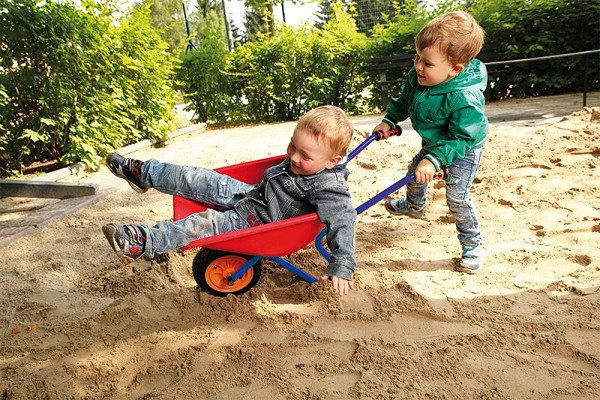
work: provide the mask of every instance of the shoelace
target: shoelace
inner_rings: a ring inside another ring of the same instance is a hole
[[[138,177],[141,175],[141,166],[143,165],[143,161],[133,159],[129,158],[126,158],[123,162],[123,166],[129,170],[133,173]]]
[[[139,227],[135,225],[124,225],[125,228],[129,237],[129,242],[135,244],[137,244],[141,246],[144,246],[146,241],[146,236],[144,231]]]

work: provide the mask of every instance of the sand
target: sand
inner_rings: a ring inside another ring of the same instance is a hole
[[[154,222],[172,217],[171,197],[152,191],[140,196],[104,169],[75,179],[99,184],[104,196],[94,203],[36,229],[0,248],[0,399],[555,399],[597,399],[600,386],[600,107],[589,107],[565,116],[541,122],[495,123],[472,193],[479,211],[488,255],[484,270],[473,276],[452,271],[460,251],[453,222],[445,203],[445,188],[443,182],[430,186],[425,220],[405,219],[389,215],[380,203],[363,213],[357,221],[355,290],[347,297],[339,298],[326,283],[308,284],[274,263],[265,263],[262,278],[251,291],[241,296],[215,297],[197,290],[190,267],[197,250],[170,253],[156,261],[139,261],[125,267],[109,248],[99,228],[108,222]],[[171,142],[167,147],[139,150],[133,156],[216,167],[283,153],[294,123],[203,132]],[[357,205],[400,178],[418,145],[418,135],[408,130],[402,137],[372,144],[351,165],[350,185]],[[326,263],[311,247],[292,254],[288,259],[316,276],[322,272]],[[36,204],[34,199],[4,199],[24,208]],[[374,125],[374,119],[356,118],[357,126]],[[358,144],[366,132],[360,131],[353,143]]]

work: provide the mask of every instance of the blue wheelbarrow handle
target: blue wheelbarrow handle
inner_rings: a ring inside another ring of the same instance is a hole
[[[390,186],[381,192],[365,202],[356,208],[357,214],[360,214],[367,209],[380,202],[380,201],[398,190],[402,187],[414,181],[416,177],[411,173]],[[315,247],[328,263],[330,260],[330,254],[324,247],[322,244],[322,240],[326,233],[328,228],[324,228],[315,239]]]
[[[356,210],[357,214],[360,214],[369,208],[378,203],[385,198],[389,196],[398,190],[402,187],[414,181],[416,176],[412,173],[407,175],[362,204],[357,207]]]
[[[363,150],[374,141],[379,141],[382,137],[382,131],[374,132],[368,137],[352,151],[348,154],[348,161],[349,161],[356,157]],[[397,127],[397,129],[389,130],[390,136],[396,135],[400,135],[402,131],[400,127]]]
[[[384,190],[362,204],[357,207],[356,210],[357,214],[360,214],[366,210],[371,207],[398,190],[402,187],[416,180],[414,173],[410,173]],[[435,179],[445,179],[446,173],[445,169],[440,169],[434,176]]]

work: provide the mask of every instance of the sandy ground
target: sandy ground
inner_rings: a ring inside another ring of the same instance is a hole
[[[501,115],[517,110],[528,112],[528,103],[513,102],[496,112],[484,160],[472,191],[481,217],[488,255],[485,269],[474,277],[452,271],[460,250],[453,222],[446,207],[443,182],[430,187],[427,214],[424,220],[393,218],[379,204],[360,216],[357,223],[357,259],[356,288],[348,297],[338,298],[327,284],[307,284],[276,264],[266,263],[260,282],[246,295],[219,298],[197,290],[190,268],[196,251],[172,252],[156,261],[140,261],[124,267],[107,245],[100,228],[106,222],[151,222],[172,218],[171,198],[154,191],[139,195],[104,169],[76,179],[98,183],[106,195],[96,203],[52,222],[0,248],[0,399],[577,399],[598,399],[600,382],[600,107],[591,107],[572,113],[561,101],[553,115],[533,112],[530,117],[511,120]],[[214,167],[282,154],[295,124],[287,123],[206,132],[177,140],[165,147],[140,150],[133,156]],[[418,136],[407,128],[404,136],[373,144],[352,163],[350,183],[357,206],[402,176],[408,162],[418,147]],[[317,276],[326,264],[312,248],[289,255],[289,260]],[[355,117],[360,132],[354,140],[356,145],[381,116]],[[6,199],[2,206],[29,206],[35,199]]]

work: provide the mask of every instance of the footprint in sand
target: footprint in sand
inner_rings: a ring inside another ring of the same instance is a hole
[[[462,336],[482,334],[485,330],[482,328],[464,321],[442,318],[430,314],[413,312],[397,314],[388,321],[347,321],[343,320],[333,321],[329,319],[322,319],[316,322],[308,331],[318,336],[336,340],[358,340],[362,338],[378,339],[388,343],[410,343],[450,336]]]
[[[588,257],[571,259],[567,258],[555,259],[548,259],[527,268],[513,279],[513,284],[520,289],[531,289],[536,290],[546,288],[551,284],[562,280],[577,271],[584,268],[588,263]],[[581,260],[587,260],[582,264]]]
[[[340,299],[341,307],[343,313],[353,313],[367,315],[372,315],[374,311],[374,306],[373,297],[366,292],[361,290],[354,290],[351,296],[345,296]]]
[[[600,364],[600,330],[594,329],[583,329],[573,329],[566,332],[567,341],[573,345],[577,350],[586,355],[595,359]]]

